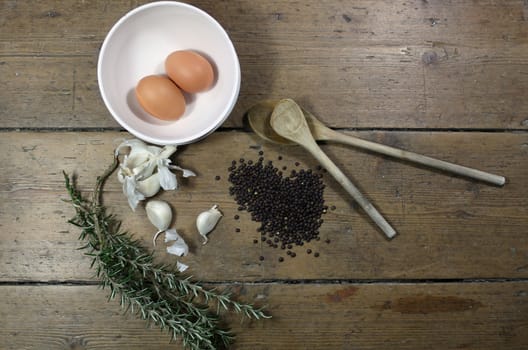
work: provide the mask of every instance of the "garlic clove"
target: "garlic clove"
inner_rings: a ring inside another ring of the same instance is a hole
[[[161,187],[160,184],[159,177],[159,173],[155,173],[143,180],[137,181],[137,190],[143,194],[146,198],[151,197],[158,193]]]
[[[189,248],[183,238],[179,235],[175,229],[171,229],[166,231],[166,235],[170,235],[171,239],[175,237],[174,242],[171,246],[167,247],[167,252],[170,254],[176,255],[182,257],[180,256],[185,256],[189,253]],[[166,237],[166,241],[167,243],[167,239]]]
[[[155,246],[155,241],[158,235],[162,232],[167,230],[171,222],[172,218],[172,211],[168,203],[164,201],[158,200],[150,200],[146,206],[146,210],[147,216],[149,220],[158,230],[155,235],[153,239],[153,243]]]
[[[209,241],[207,236],[215,227],[220,219],[223,215],[219,209],[218,210],[218,205],[215,204],[212,208],[199,214],[196,220],[196,225],[199,233],[204,239],[204,245]]]

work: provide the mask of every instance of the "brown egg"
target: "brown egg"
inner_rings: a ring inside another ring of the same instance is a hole
[[[195,93],[207,90],[212,86],[214,78],[214,73],[211,63],[205,58],[196,52],[188,50],[174,51],[166,58],[165,65],[166,72],[170,79],[172,80],[183,90],[190,93]]]
[[[139,103],[144,110],[155,117],[164,120],[175,120],[182,116],[185,111],[185,99],[180,89],[167,77],[158,75],[150,75],[141,79],[137,85],[135,91]]]

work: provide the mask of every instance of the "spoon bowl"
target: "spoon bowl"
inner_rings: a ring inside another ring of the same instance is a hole
[[[277,134],[270,125],[271,116],[275,108],[280,101],[281,100],[264,100],[251,107],[247,112],[247,119],[250,126],[253,131],[262,138],[270,142],[285,145],[294,145],[295,143]],[[320,141],[326,141],[333,140],[337,142],[346,142],[337,140],[333,139],[331,133],[334,131],[327,127],[321,122],[310,112],[299,106],[303,113],[307,123],[315,140]]]
[[[279,100],[266,100],[252,106],[246,113],[249,125],[256,134],[263,139],[273,143],[288,145],[294,145],[295,143],[281,136],[275,132],[271,126],[270,121],[273,111]]]

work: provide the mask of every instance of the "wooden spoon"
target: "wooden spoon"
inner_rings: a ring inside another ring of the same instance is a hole
[[[397,233],[371,203],[363,195],[338,167],[329,159],[319,147],[314,139],[301,109],[292,99],[285,99],[280,101],[275,107],[271,116],[270,122],[271,126],[276,133],[282,137],[298,144],[302,146],[312,154],[319,162],[343,187],[354,199],[369,216],[380,228],[388,238],[393,238]]]
[[[343,134],[330,129],[321,122],[311,113],[301,108],[314,139],[320,141],[331,141],[351,145],[360,148],[416,163],[478,180],[500,186],[504,186],[506,179],[502,176],[496,175],[422,155],[358,138],[353,136]],[[277,134],[270,126],[270,120],[273,110],[279,101],[277,100],[268,100],[257,104],[250,109],[247,114],[249,123],[252,129],[261,137],[271,142],[283,144],[293,144],[293,142]]]

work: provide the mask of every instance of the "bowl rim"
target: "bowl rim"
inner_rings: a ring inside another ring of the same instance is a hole
[[[97,67],[97,75],[99,91],[105,106],[115,120],[126,130],[135,136],[147,142],[159,145],[184,145],[199,141],[209,135],[222,125],[224,121],[228,118],[235,106],[239,96],[241,83],[241,70],[237,52],[231,39],[226,31],[217,20],[205,11],[195,6],[185,3],[177,1],[157,1],[141,5],[129,11],[120,18],[111,28],[106,35],[101,46],[98,56]],[[146,9],[161,6],[173,6],[186,8],[196,12],[208,19],[219,31],[224,38],[230,52],[232,52],[236,66],[235,68],[234,85],[229,98],[224,109],[217,113],[220,117],[217,122],[192,135],[173,142],[168,142],[146,134],[129,126],[116,112],[112,107],[102,82],[103,81],[101,63],[104,59],[104,55],[111,40],[120,27],[130,18],[134,16],[138,13]]]

